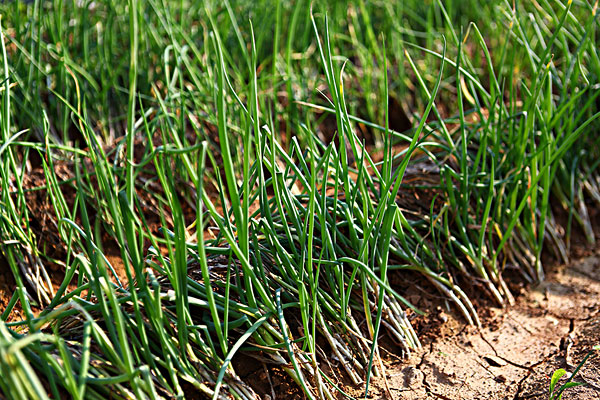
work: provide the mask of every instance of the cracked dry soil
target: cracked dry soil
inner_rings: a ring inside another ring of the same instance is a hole
[[[560,367],[571,373],[591,348],[600,343],[600,252],[549,273],[545,282],[524,292],[519,298],[516,305],[505,309],[491,308],[481,330],[468,326],[450,316],[444,322],[440,333],[407,361],[388,364],[387,375],[388,392],[382,378],[375,380],[371,398],[378,399],[445,399],[548,399],[548,390],[551,374]],[[600,399],[600,356],[590,358],[573,380],[588,384],[564,391],[563,399]],[[352,395],[360,396],[365,395],[357,392]],[[565,376],[559,383],[566,381]]]

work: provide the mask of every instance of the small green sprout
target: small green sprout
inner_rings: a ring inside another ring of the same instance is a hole
[[[597,351],[600,351],[600,345],[595,345],[586,355],[583,359],[578,365],[573,373],[569,376],[567,380],[564,384],[557,388],[556,386],[561,377],[568,373],[565,369],[560,368],[554,372],[551,379],[550,386],[549,400],[560,400],[564,391],[569,388],[570,388],[587,384],[584,382],[573,382],[572,380],[574,377],[588,360],[591,357],[596,354]]]

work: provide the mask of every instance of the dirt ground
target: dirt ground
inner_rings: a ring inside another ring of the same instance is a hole
[[[532,289],[523,289],[515,306],[505,309],[489,308],[482,317],[484,326],[479,330],[443,311],[430,317],[436,330],[420,332],[423,339],[423,348],[407,360],[390,361],[386,372],[389,393],[382,378],[373,380],[369,399],[453,399],[548,399],[548,388],[551,375],[557,368],[565,368],[570,374],[594,345],[600,344],[600,251],[593,255],[574,261],[571,265],[560,267],[549,273],[545,282]],[[573,380],[588,385],[568,389],[562,398],[566,400],[600,399],[600,354],[587,362]],[[278,388],[274,398],[287,398],[282,393],[295,394],[295,399],[304,397],[295,390]],[[361,399],[365,394],[357,388],[345,387],[347,393]],[[0,308],[9,298],[8,293],[0,288]],[[0,279],[0,283],[4,286],[8,283]],[[8,279],[11,274],[1,274]]]
[[[392,398],[409,400],[426,399],[548,399],[550,378],[556,369],[563,368],[570,374],[591,348],[600,343],[600,253],[590,256],[550,272],[545,282],[531,290],[523,291],[516,305],[507,309],[491,308],[480,330],[458,321],[450,314],[442,313],[441,318],[444,322],[438,334],[426,339],[423,348],[408,360],[389,365],[387,372],[388,393],[382,378],[376,382],[371,398],[382,399]],[[566,389],[562,399],[600,399],[600,354],[590,359],[573,379],[588,385]],[[357,390],[353,395],[363,397]],[[559,383],[566,382],[567,375]]]

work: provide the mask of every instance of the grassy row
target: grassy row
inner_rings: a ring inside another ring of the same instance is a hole
[[[509,2],[333,2],[328,9],[311,9],[309,2],[225,2],[221,4],[151,1],[39,2],[1,5],[3,64],[0,160],[0,249],[17,287],[3,311],[0,326],[0,393],[13,398],[192,397],[255,398],[254,388],[235,373],[237,356],[243,352],[285,371],[309,398],[333,398],[340,389],[335,363],[345,376],[367,392],[372,375],[386,376],[377,340],[385,331],[406,357],[421,346],[410,320],[420,312],[393,283],[417,277],[448,299],[469,324],[480,324],[472,296],[479,291],[502,306],[513,301],[506,275],[529,282],[543,279],[542,250],[567,260],[572,229],[581,229],[590,243],[595,240],[588,209],[600,203],[598,160],[599,94],[598,7],[585,1],[544,1],[514,5]]]

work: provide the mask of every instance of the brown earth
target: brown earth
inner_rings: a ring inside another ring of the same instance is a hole
[[[490,308],[487,316],[483,318],[483,328],[478,330],[444,312],[436,319],[445,321],[435,335],[426,335],[423,348],[406,361],[388,364],[387,381],[390,391],[386,392],[383,379],[375,380],[370,398],[377,399],[491,399],[548,399],[550,378],[555,370],[562,368],[572,373],[591,348],[600,344],[600,252],[551,271],[545,282],[522,293],[515,306],[506,309]],[[600,399],[600,353],[589,359],[573,380],[588,385],[566,389],[562,399]],[[357,397],[365,396],[362,390],[347,388],[350,394]],[[568,374],[558,384],[565,383]]]

